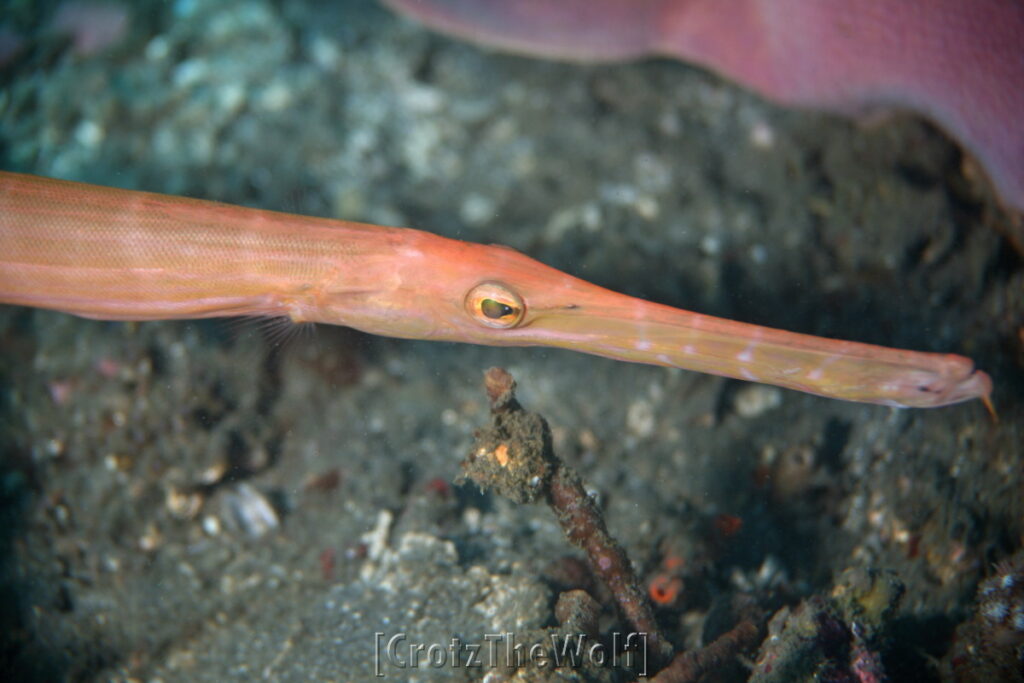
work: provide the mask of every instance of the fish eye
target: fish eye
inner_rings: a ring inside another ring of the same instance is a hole
[[[504,284],[492,281],[487,281],[479,284],[468,292],[465,302],[466,310],[475,320],[486,326],[495,328],[506,329],[514,327],[522,321],[525,313],[525,305],[521,297],[515,292]]]

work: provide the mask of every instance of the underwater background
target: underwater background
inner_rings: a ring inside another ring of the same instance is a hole
[[[545,349],[499,349],[376,338],[341,328],[287,329],[250,322],[110,323],[0,306],[0,674],[5,680],[370,680],[380,662],[378,632],[428,645],[509,633],[521,644],[546,643],[560,624],[558,596],[580,588],[596,599],[595,638],[626,630],[609,597],[543,504],[519,504],[455,480],[489,414],[481,371],[501,365],[515,376],[522,405],[548,419],[554,449],[581,477],[635,567],[662,631],[679,651],[705,646],[753,611],[761,630],[755,647],[699,680],[940,680],[1022,680],[1024,556],[1020,555],[1024,490],[1024,274],[1019,217],[1002,212],[976,165],[940,131],[918,117],[897,114],[865,124],[819,113],[781,109],[698,68],[665,59],[586,67],[503,55],[439,36],[366,0],[191,0],[100,3],[9,1],[0,15],[0,169],[292,212],[416,228],[475,242],[503,244],[604,287],[687,309],[811,334],[968,356],[993,376],[998,422],[978,402],[934,410],[902,410],[839,402],[769,387]],[[443,666],[382,664],[391,680],[633,680],[637,666],[457,666],[450,659]]]

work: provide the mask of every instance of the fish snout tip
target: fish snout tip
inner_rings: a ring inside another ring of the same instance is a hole
[[[994,415],[991,399],[991,395],[993,387],[992,380],[988,374],[973,367],[969,374],[958,382],[952,383],[948,390],[941,397],[941,402],[934,404],[938,406],[955,404],[976,399],[981,400],[990,412]]]

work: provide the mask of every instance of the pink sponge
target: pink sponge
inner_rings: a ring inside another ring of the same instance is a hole
[[[657,54],[668,55],[699,63],[784,104],[819,108],[851,114],[881,108],[908,108],[926,115],[963,143],[982,163],[1006,203],[1024,211],[1024,44],[1024,1],[1015,0],[383,0],[386,4],[435,28],[488,45],[527,54],[585,61],[615,60]]]
[[[83,56],[95,54],[120,41],[126,33],[129,25],[129,13],[127,7],[117,2],[107,2],[92,0],[64,0],[57,9],[49,28],[56,33],[68,35],[71,39],[74,52]]]

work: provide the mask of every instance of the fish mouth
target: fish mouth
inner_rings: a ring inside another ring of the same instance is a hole
[[[973,368],[969,375],[958,381],[954,381],[943,393],[942,398],[944,402],[940,405],[950,405],[980,398],[994,415],[994,410],[990,399],[993,387],[991,377],[983,371]]]

